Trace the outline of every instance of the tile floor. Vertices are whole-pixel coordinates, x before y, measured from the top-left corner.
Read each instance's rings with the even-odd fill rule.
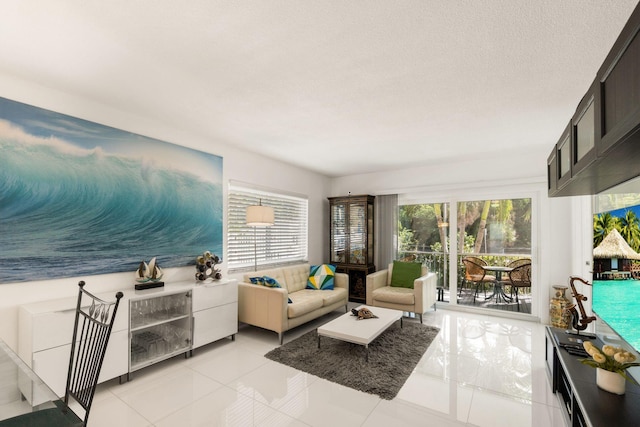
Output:
[[[109,426],[348,426],[410,426],[565,427],[556,397],[551,393],[544,362],[544,326],[536,323],[439,309],[425,314],[424,323],[438,326],[441,330],[397,396],[390,401],[344,387],[268,360],[262,356],[277,345],[277,335],[254,327],[242,326],[235,341],[226,339],[195,350],[192,358],[177,357],[135,373],[132,381],[122,384],[115,380],[99,385],[89,421],[90,427]],[[341,313],[337,311],[286,334],[287,341],[315,328]]]

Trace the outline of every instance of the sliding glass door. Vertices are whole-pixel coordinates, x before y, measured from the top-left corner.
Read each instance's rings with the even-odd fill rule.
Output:
[[[509,273],[518,264],[529,264],[523,276],[531,281],[532,272],[532,198],[505,198],[470,200],[454,200],[432,203],[418,203],[407,197],[399,202],[398,239],[398,259],[420,261],[438,275],[438,301],[493,310],[502,310],[532,314],[531,286],[527,286],[526,280],[515,284],[511,282]],[[463,259],[473,259],[480,270],[468,271],[469,265]]]
[[[531,286],[526,286],[531,278],[531,251],[532,229],[531,225],[532,209],[531,197],[517,199],[500,199],[463,201],[457,203],[457,249],[458,263],[457,304],[498,310],[515,311],[531,314]]]

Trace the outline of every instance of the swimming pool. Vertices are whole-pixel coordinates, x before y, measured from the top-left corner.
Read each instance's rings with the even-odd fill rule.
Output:
[[[593,280],[593,296],[592,301],[593,311],[622,337],[626,341],[640,352],[640,280],[611,280],[605,281]]]

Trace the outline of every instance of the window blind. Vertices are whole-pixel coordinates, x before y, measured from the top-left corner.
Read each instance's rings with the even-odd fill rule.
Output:
[[[258,268],[272,267],[300,262],[306,262],[308,258],[308,199],[249,188],[230,184],[228,198],[228,249],[227,256],[228,268],[229,272],[248,271],[254,268],[256,260],[254,253],[254,241]],[[274,208],[274,225],[267,227],[251,227],[246,225],[246,213],[247,207],[260,204]]]

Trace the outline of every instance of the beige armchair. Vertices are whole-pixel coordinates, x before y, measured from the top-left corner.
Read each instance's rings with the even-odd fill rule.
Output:
[[[437,277],[436,273],[428,273],[426,267],[422,267],[422,276],[414,281],[414,288],[390,287],[393,264],[390,264],[388,269],[378,271],[366,276],[366,305],[373,307],[380,307],[394,309],[408,312],[412,312],[418,315],[422,324],[422,315],[429,307],[434,306],[434,312],[436,307],[437,285]]]

